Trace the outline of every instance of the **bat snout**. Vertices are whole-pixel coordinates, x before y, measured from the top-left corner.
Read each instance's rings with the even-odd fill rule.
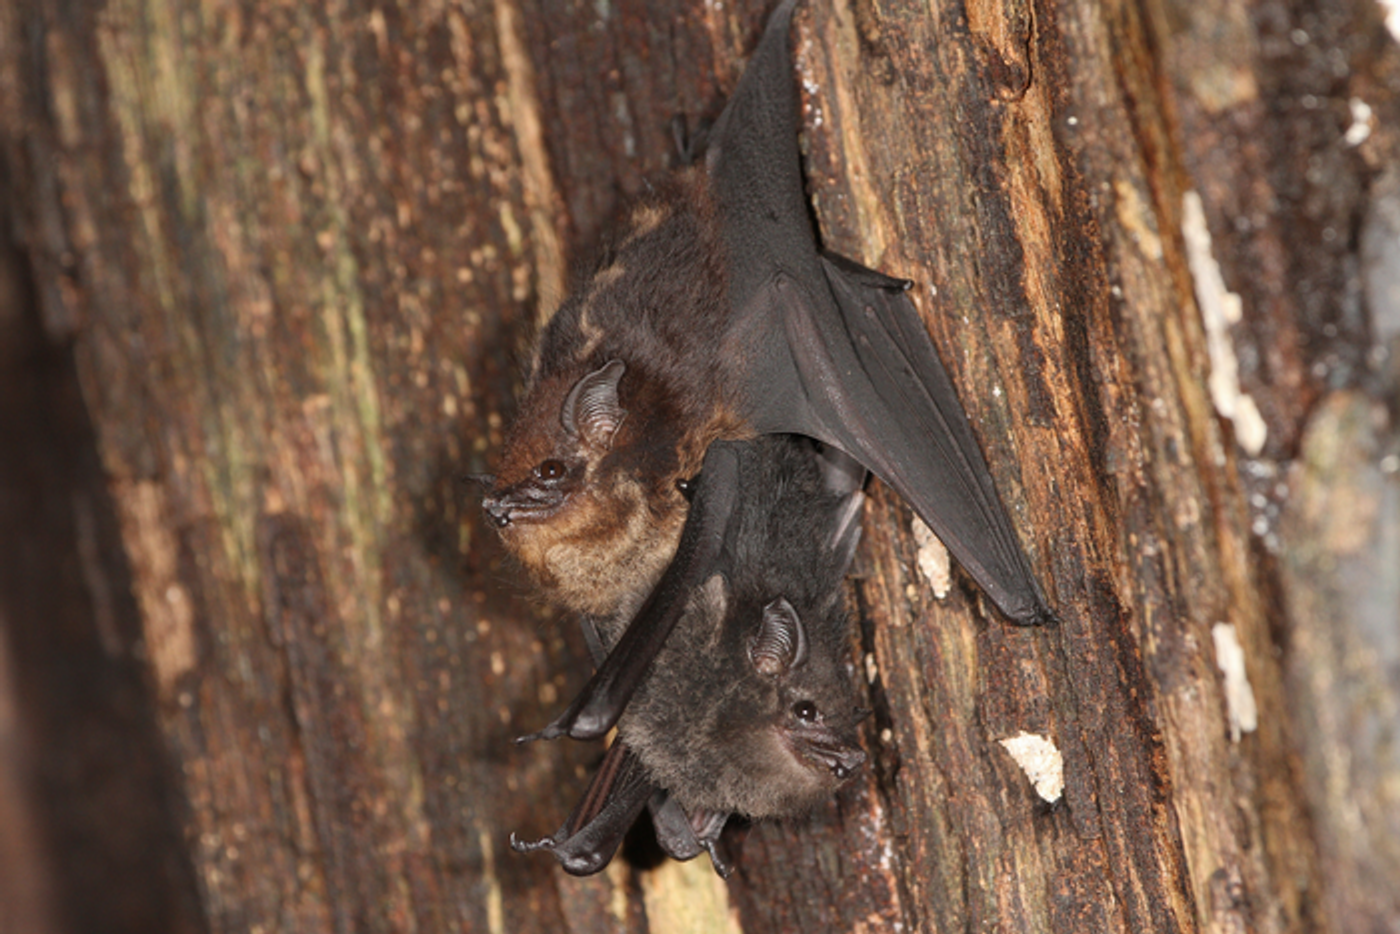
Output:
[[[827,769],[837,781],[844,781],[863,765],[866,759],[865,752],[852,742],[848,742],[824,730],[798,738],[797,744],[810,764]]]
[[[824,755],[817,756],[828,768],[838,781],[844,781],[863,765],[866,759],[865,753],[858,748],[850,747],[832,749]]]
[[[555,514],[568,498],[568,491],[556,489],[544,489],[537,486],[526,485],[483,496],[482,508],[489,521],[498,529],[504,529],[514,523],[543,521]]]
[[[492,524],[499,528],[503,528],[511,524],[511,512],[508,506],[488,499],[483,502],[483,510]]]

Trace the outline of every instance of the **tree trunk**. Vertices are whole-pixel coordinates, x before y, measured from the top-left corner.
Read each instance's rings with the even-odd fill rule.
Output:
[[[1400,455],[1393,423],[1400,354],[1400,54],[1371,0],[1193,4],[806,2],[796,26],[810,194],[826,246],[917,284],[913,295],[952,374],[1060,624],[1035,630],[1008,627],[957,571],[945,595],[907,507],[876,484],[849,598],[859,624],[852,657],[875,711],[863,736],[872,767],[811,818],[730,833],[737,871],[726,885],[703,863],[657,863],[639,837],[604,874],[574,880],[545,857],[512,854],[506,838],[552,833],[582,790],[600,747],[509,742],[546,722],[586,679],[588,655],[572,621],[532,603],[479,514],[468,474],[490,470],[538,321],[558,302],[622,205],[668,169],[673,115],[716,116],[764,23],[764,1],[347,3],[0,0],[0,164],[12,239],[0,275],[0,508],[0,779],[0,931],[264,931],[1400,931]],[[1046,802],[1003,742],[1024,732],[1048,738],[1063,759],[1063,796]]]

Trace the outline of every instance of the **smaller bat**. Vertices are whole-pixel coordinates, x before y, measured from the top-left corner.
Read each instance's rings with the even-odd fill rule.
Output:
[[[854,733],[862,716],[846,667],[848,622],[840,604],[842,581],[859,538],[860,468],[838,453],[794,437],[771,436],[748,442],[716,442],[705,458],[703,476],[722,475],[734,495],[719,503],[697,499],[673,564],[634,625],[623,630],[627,620],[607,619],[597,625],[601,646],[625,653],[632,633],[655,631],[644,619],[652,612],[679,614],[668,639],[654,651],[618,724],[618,737],[578,807],[555,836],[529,843],[511,840],[517,850],[548,849],[569,872],[582,874],[603,868],[643,807],[650,804],[662,849],[682,860],[708,849],[720,873],[726,871],[714,847],[731,812],[755,819],[799,815],[832,793],[865,760]]]

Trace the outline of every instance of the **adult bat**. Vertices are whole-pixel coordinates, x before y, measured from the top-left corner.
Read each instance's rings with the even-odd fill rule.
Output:
[[[1053,618],[994,487],[975,437],[937,353],[905,291],[909,284],[819,251],[804,200],[793,71],[788,39],[794,0],[780,4],[733,96],[710,132],[703,162],[683,168],[666,188],[632,209],[625,235],[591,279],[560,307],[542,333],[528,386],[482,505],[510,549],[546,593],[570,608],[598,616],[625,614],[649,591],[673,557],[687,511],[686,487],[712,442],[770,433],[806,434],[850,455],[901,494],[1009,620],[1029,625]]]
[[[817,250],[803,199],[788,32],[794,2],[777,9],[739,85],[710,134],[703,170],[681,174],[685,197],[646,203],[634,213],[634,226],[614,260],[546,328],[533,388],[506,449],[496,487],[483,503],[518,555],[542,577],[590,595],[598,605],[570,604],[603,618],[628,619],[653,580],[657,582],[625,635],[567,710],[532,738],[601,737],[617,721],[706,569],[735,499],[736,471],[706,465],[692,485],[695,455],[720,438],[757,433],[792,433],[816,438],[875,472],[907,499],[1008,617],[1025,625],[1053,619],[1017,541],[956,394],[901,282]],[[690,304],[669,301],[697,269],[722,271],[709,287],[686,290]],[[679,545],[672,547],[669,529],[685,512],[683,489],[695,497]],[[644,542],[651,564],[613,560]]]
[[[714,845],[731,812],[755,819],[799,814],[826,797],[865,760],[854,733],[862,716],[845,665],[847,620],[840,604],[841,584],[859,538],[862,472],[805,439],[774,435],[747,442],[715,442],[707,453],[702,478],[725,474],[734,500],[716,503],[702,494],[712,486],[703,482],[682,537],[677,567],[686,567],[680,591],[652,605],[680,610],[672,632],[654,652],[619,722],[617,738],[577,808],[556,835],[530,844],[511,839],[517,850],[549,849],[569,872],[584,874],[603,868],[642,807],[649,804],[663,849],[682,860],[708,849],[720,873],[726,872]],[[599,625],[596,656],[626,637],[615,619]],[[646,608],[638,619],[650,630]],[[677,579],[669,569],[662,585]]]

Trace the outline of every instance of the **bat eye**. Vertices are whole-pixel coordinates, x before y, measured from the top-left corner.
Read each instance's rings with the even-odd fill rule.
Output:
[[[568,470],[562,461],[555,459],[549,459],[541,463],[536,467],[535,472],[538,477],[543,480],[556,480],[562,478]]]
[[[695,479],[679,479],[675,482],[677,488],[687,502],[692,502],[694,496],[697,480]]]
[[[809,700],[802,700],[793,705],[792,712],[799,719],[805,722],[813,722],[817,720],[818,716],[818,710],[815,704]]]

